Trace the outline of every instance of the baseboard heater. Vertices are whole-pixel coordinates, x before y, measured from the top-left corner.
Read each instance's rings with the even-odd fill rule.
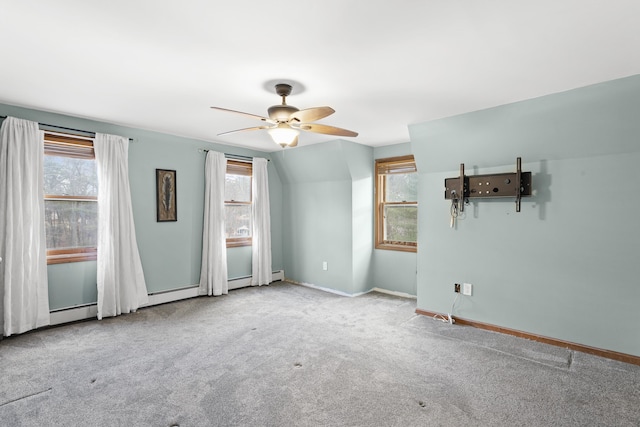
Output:
[[[95,318],[97,317],[97,305],[95,303],[86,305],[64,308],[50,312],[50,325],[52,326],[77,321]],[[149,294],[149,302],[141,307],[142,308],[186,299],[198,297],[198,285],[190,286]],[[229,279],[228,284],[229,290],[239,289],[250,286],[251,276]],[[280,281],[284,280],[284,270],[279,270],[272,273],[272,282]]]

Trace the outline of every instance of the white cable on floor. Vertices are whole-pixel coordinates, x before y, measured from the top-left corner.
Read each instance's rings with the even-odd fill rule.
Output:
[[[456,297],[455,297],[451,307],[451,309],[447,316],[442,315],[438,314],[434,315],[433,318],[434,320],[438,320],[443,322],[452,324],[455,323],[455,319],[453,317],[453,313],[455,306],[456,303],[460,295],[460,293],[456,293]]]

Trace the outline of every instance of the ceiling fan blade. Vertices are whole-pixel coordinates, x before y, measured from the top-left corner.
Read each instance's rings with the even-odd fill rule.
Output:
[[[271,123],[275,123],[272,119],[248,113],[238,111],[219,107],[211,107],[209,108],[221,111],[229,112],[246,116],[252,118]]]
[[[358,136],[357,132],[352,131],[336,127],[321,124],[309,123],[303,123],[299,125],[299,129],[306,131],[325,134],[340,136],[353,137]]]
[[[289,143],[289,147],[293,147],[292,148],[297,146],[298,145],[298,141],[299,137],[297,135],[294,140],[290,145]]]
[[[226,135],[238,132],[247,131],[253,131],[258,130],[269,129],[273,126],[268,126],[263,126],[253,127],[240,129],[224,132],[217,135],[219,136]]]
[[[294,120],[300,123],[307,123],[316,121],[326,117],[336,112],[332,108],[327,106],[317,107],[300,110],[291,114],[289,118],[289,122],[294,121]]]

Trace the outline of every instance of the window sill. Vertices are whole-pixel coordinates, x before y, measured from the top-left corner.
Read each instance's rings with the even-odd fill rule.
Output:
[[[375,249],[388,250],[406,252],[410,252],[417,253],[417,245],[411,244],[402,244],[384,243],[376,244]]]
[[[252,240],[251,236],[246,238],[228,238],[226,241],[226,247],[229,248],[240,247],[251,246],[252,244]]]
[[[74,253],[69,253],[47,254],[47,265],[88,261],[93,261],[97,259],[97,251],[94,250],[90,252]]]

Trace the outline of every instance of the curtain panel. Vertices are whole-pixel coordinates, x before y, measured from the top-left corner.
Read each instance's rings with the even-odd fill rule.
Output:
[[[252,240],[252,277],[251,282],[252,286],[270,284],[272,276],[271,230],[267,160],[263,158],[253,158],[253,169],[252,192],[253,197],[252,212],[252,223],[253,227]]]
[[[206,156],[205,171],[205,193],[202,258],[199,295],[217,296],[228,293],[227,253],[225,231],[225,208],[224,203],[227,160],[223,153],[209,151]]]
[[[3,260],[0,264],[0,293],[3,297],[1,321],[4,336],[8,336],[25,332],[49,324],[48,280],[47,276],[43,174],[44,140],[43,133],[35,122],[8,117],[4,120],[0,129],[0,256]]]
[[[98,319],[136,311],[142,305],[148,302],[148,295],[136,238],[131,199],[128,168],[128,152],[129,140],[123,137],[97,133],[94,142],[95,157],[97,165],[99,190],[98,199],[98,232],[97,265]]]

